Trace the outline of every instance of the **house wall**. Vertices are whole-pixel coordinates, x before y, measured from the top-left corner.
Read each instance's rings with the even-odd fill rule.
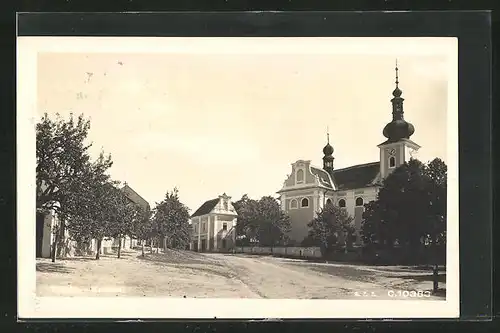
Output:
[[[210,213],[204,215],[191,218],[191,223],[192,233],[190,245],[189,249],[196,251],[218,251],[222,250],[222,240],[226,238],[226,248],[234,247],[236,236],[234,228],[237,218],[236,211],[231,203],[230,197],[224,194],[218,198],[220,198],[219,202],[215,206]],[[227,231],[222,230],[224,223],[227,223]],[[206,244],[205,248],[202,248],[202,241],[206,239]]]
[[[234,247],[235,243],[236,235],[236,231],[235,227],[237,222],[237,218],[233,216],[227,215],[217,215],[217,222],[216,226],[214,230],[214,236],[216,240],[216,245],[214,249],[215,252],[225,251],[229,250]],[[223,230],[224,223],[228,224],[227,225],[227,230]],[[225,240],[225,249],[223,246],[223,240]]]
[[[334,204],[338,206],[341,199],[345,199],[347,213],[353,218],[357,239],[356,243],[360,244],[361,238],[360,229],[361,231],[362,215],[364,211],[364,206],[356,207],[356,201],[359,197],[363,199],[363,205],[376,199],[378,191],[378,187],[367,187],[358,189],[354,189],[342,191],[335,191],[316,187],[311,189],[301,189],[291,190],[281,193],[281,209],[290,216],[291,228],[289,236],[294,241],[300,242],[308,235],[309,229],[307,225],[311,220],[315,218],[317,213],[326,204],[326,200],[330,199]],[[309,207],[305,208],[300,208],[300,202],[302,198],[308,198],[309,202]],[[297,204],[298,208],[292,209],[290,204],[293,199],[297,200]]]
[[[286,207],[285,211],[290,218],[291,229],[288,235],[292,241],[301,242],[308,234],[309,230],[308,223],[310,223],[314,217],[316,211],[314,206],[315,194],[314,190],[299,190],[295,191],[287,192],[285,199],[285,203]],[[301,202],[306,197],[309,202],[309,207],[301,207]],[[291,208],[292,199],[297,201],[297,208]]]
[[[50,211],[50,213],[45,215],[43,231],[42,246],[41,256],[44,258],[50,258],[51,256],[51,250],[54,237],[52,230],[56,223],[56,217],[54,213]]]

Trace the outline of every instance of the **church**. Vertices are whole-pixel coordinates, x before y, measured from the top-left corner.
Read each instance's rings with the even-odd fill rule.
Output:
[[[404,119],[402,91],[399,87],[398,68],[396,64],[396,86],[392,94],[392,120],[384,128],[382,133],[386,140],[377,146],[380,152],[380,160],[339,169],[334,169],[334,149],[329,141],[329,137],[327,133],[327,143],[323,150],[323,167],[313,166],[310,160],[299,160],[291,164],[292,169],[290,174],[279,191],[281,207],[283,211],[289,215],[291,223],[290,240],[298,245],[308,236],[309,229],[308,224],[326,204],[333,204],[346,210],[353,219],[356,232],[356,244],[360,246],[362,242],[360,233],[364,204],[376,199],[378,191],[382,184],[383,179],[389,175],[393,170],[408,161],[421,147],[410,139],[415,130],[413,125]]]

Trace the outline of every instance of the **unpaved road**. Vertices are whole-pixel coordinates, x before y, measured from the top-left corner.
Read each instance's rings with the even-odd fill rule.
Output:
[[[341,264],[314,263],[298,260],[261,256],[221,254],[201,254],[183,251],[169,251],[165,254],[147,254],[145,258],[141,258],[140,252],[126,252],[121,259],[105,255],[98,261],[91,258],[71,258],[53,263],[45,259],[37,259],[37,295],[42,296],[136,296],[162,297],[271,298],[327,299],[416,299],[415,294],[409,291],[423,291],[432,289],[432,283],[428,277],[430,273],[401,267],[375,267]],[[420,295],[419,299],[444,299],[443,295],[427,297]],[[440,288],[445,288],[445,284],[440,282]]]

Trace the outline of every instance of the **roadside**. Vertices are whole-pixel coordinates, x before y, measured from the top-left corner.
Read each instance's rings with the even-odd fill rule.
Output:
[[[144,259],[139,251],[126,251],[119,260],[116,256],[105,255],[99,260],[82,257],[62,259],[55,263],[45,259],[37,259],[37,295],[42,296],[105,296],[219,298],[283,298],[306,299],[364,299],[368,298],[385,299],[407,299],[408,295],[388,295],[389,290],[395,291],[426,290],[432,287],[432,283],[417,277],[425,276],[425,272],[410,271],[396,272],[352,265],[336,264],[321,264],[281,258],[209,253],[205,254],[187,251],[168,250],[167,253],[146,253]],[[433,296],[426,299],[444,299]]]
[[[103,255],[100,260],[95,260],[91,257],[79,257],[62,259],[53,264],[49,259],[37,259],[37,296],[91,296],[166,297],[258,297],[243,284],[236,279],[231,278],[231,272],[226,269],[215,261],[198,254],[181,251],[169,251],[165,254],[147,254],[143,260],[138,251],[128,251],[122,253],[122,258],[117,259],[115,255]]]

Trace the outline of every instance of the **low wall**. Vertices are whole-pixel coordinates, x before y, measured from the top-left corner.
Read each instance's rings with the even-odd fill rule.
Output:
[[[321,258],[321,252],[319,247],[236,247],[235,250],[236,253],[241,253],[256,254],[265,255],[286,256],[302,258]]]

